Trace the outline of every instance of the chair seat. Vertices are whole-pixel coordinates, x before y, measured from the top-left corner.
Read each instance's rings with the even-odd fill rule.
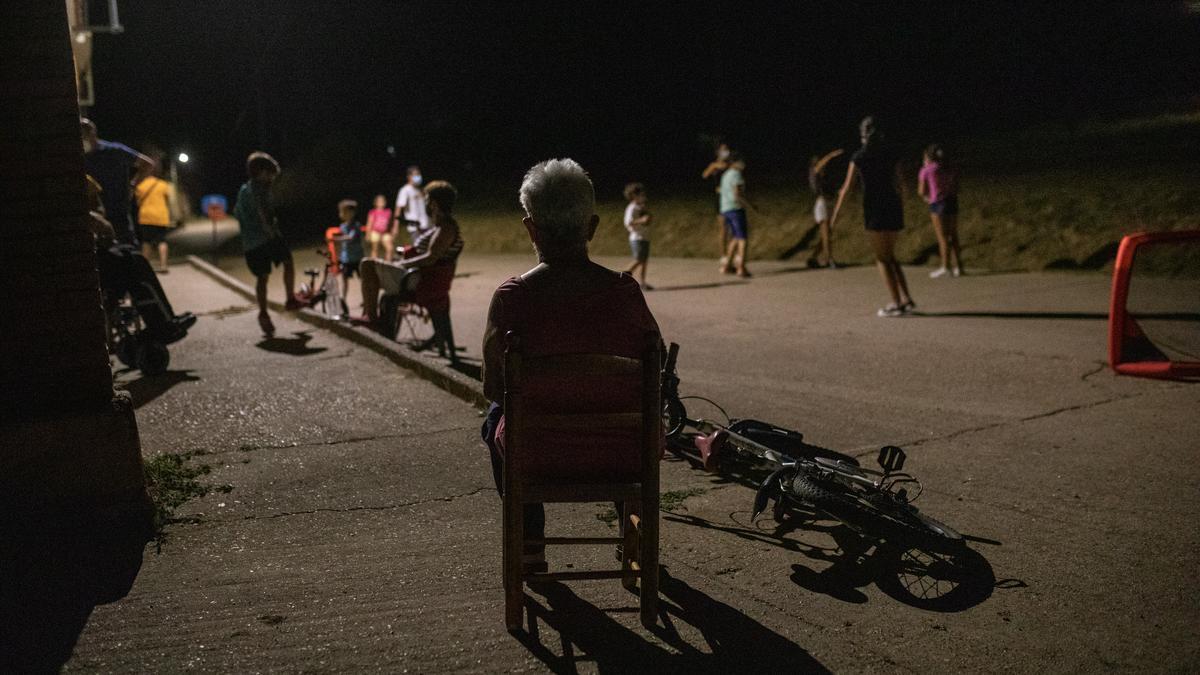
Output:
[[[521,503],[565,503],[636,500],[641,498],[642,483],[567,484],[556,484],[526,485],[521,494]]]

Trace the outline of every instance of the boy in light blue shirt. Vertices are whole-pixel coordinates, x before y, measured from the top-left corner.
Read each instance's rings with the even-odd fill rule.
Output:
[[[722,175],[719,189],[720,199],[720,208],[730,235],[730,240],[724,255],[721,260],[720,271],[727,274],[736,272],[739,277],[747,278],[751,276],[745,265],[747,252],[748,224],[746,208],[758,211],[746,198],[743,174],[745,163],[739,153],[734,152],[730,156],[730,166]]]

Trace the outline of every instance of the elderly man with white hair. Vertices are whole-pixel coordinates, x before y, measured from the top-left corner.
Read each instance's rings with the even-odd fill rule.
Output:
[[[503,372],[505,337],[510,330],[520,336],[523,353],[530,356],[582,353],[602,353],[638,358],[643,352],[647,332],[659,333],[658,326],[645,301],[638,283],[630,276],[606,268],[588,259],[588,244],[599,225],[592,182],[581,166],[571,159],[554,159],[537,164],[526,173],[520,189],[520,202],[526,213],[523,223],[540,262],[531,270],[504,282],[493,294],[485,331],[483,349],[483,391],[492,404],[481,432],[490,450],[496,487],[502,491],[503,461]],[[630,460],[612,454],[620,439],[555,437],[547,433],[537,442],[542,454],[531,458],[531,469],[544,475],[599,474],[625,468],[614,466]],[[566,401],[582,410],[603,409],[611,392],[581,391],[567,379],[543,391],[526,393],[543,400]],[[541,505],[525,506],[524,523],[527,538],[544,537],[544,511]],[[542,546],[526,549],[523,563],[531,572],[545,569]]]

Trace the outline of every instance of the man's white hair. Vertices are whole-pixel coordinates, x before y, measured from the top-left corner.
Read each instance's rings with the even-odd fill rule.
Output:
[[[595,211],[595,197],[593,184],[584,169],[572,159],[564,158],[544,161],[532,167],[525,175],[520,188],[520,202],[527,214],[535,223],[539,232],[549,245],[558,248],[573,247],[586,242],[588,224]]]

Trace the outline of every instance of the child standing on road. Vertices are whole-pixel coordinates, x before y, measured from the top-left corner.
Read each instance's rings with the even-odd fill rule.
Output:
[[[724,256],[721,260],[720,272],[728,274],[735,272],[740,277],[746,278],[752,276],[745,265],[748,245],[748,222],[745,209],[758,210],[746,199],[743,172],[746,164],[738,152],[730,154],[730,166],[722,175],[720,185],[720,208],[730,235],[730,240]]]
[[[918,194],[928,202],[931,219],[938,241],[941,266],[929,274],[931,278],[940,278],[950,274],[958,278],[962,273],[961,257],[957,228],[958,200],[958,176],[956,171],[946,163],[944,150],[939,144],[932,144],[924,151],[924,164],[918,175]]]
[[[380,257],[379,250],[382,245],[383,255],[386,261],[391,261],[394,255],[394,247],[393,240],[390,230],[390,224],[392,213],[387,207],[387,201],[385,196],[381,194],[374,198],[374,207],[368,213],[366,232],[367,241],[370,245],[370,257]]]
[[[836,178],[831,175],[829,163],[844,153],[843,149],[836,149],[819,158],[813,157],[810,163],[808,180],[810,187],[815,196],[813,215],[820,234],[820,248],[815,260],[818,266],[836,270],[837,266],[833,258],[830,222],[831,208],[837,196]]]
[[[651,221],[651,215],[646,208],[646,194],[644,186],[640,183],[629,183],[624,189],[624,196],[629,201],[624,214],[624,224],[629,233],[630,246],[634,260],[624,272],[631,274],[638,270],[641,288],[646,291],[654,288],[646,283],[646,271],[650,247],[649,228]]]
[[[268,338],[274,335],[274,326],[268,313],[267,286],[272,267],[282,265],[287,310],[298,310],[302,304],[294,296],[294,267],[291,252],[282,234],[272,202],[271,187],[280,170],[277,161],[265,152],[257,151],[248,155],[246,167],[249,179],[239,190],[233,212],[239,224],[246,263],[256,278],[256,298],[259,309],[258,321],[261,329]]]
[[[348,298],[350,281],[357,273],[359,265],[364,257],[363,236],[364,229],[356,219],[358,205],[355,200],[346,199],[338,202],[338,214],[340,222],[332,239],[336,245],[339,270],[342,277],[343,291],[343,298]]]
[[[407,183],[398,191],[394,212],[394,224],[392,230],[393,239],[398,241],[401,236],[399,226],[403,222],[411,240],[414,244],[418,236],[430,227],[428,214],[426,210],[426,202],[424,193],[421,188],[422,178],[419,166],[413,165],[407,169]]]

